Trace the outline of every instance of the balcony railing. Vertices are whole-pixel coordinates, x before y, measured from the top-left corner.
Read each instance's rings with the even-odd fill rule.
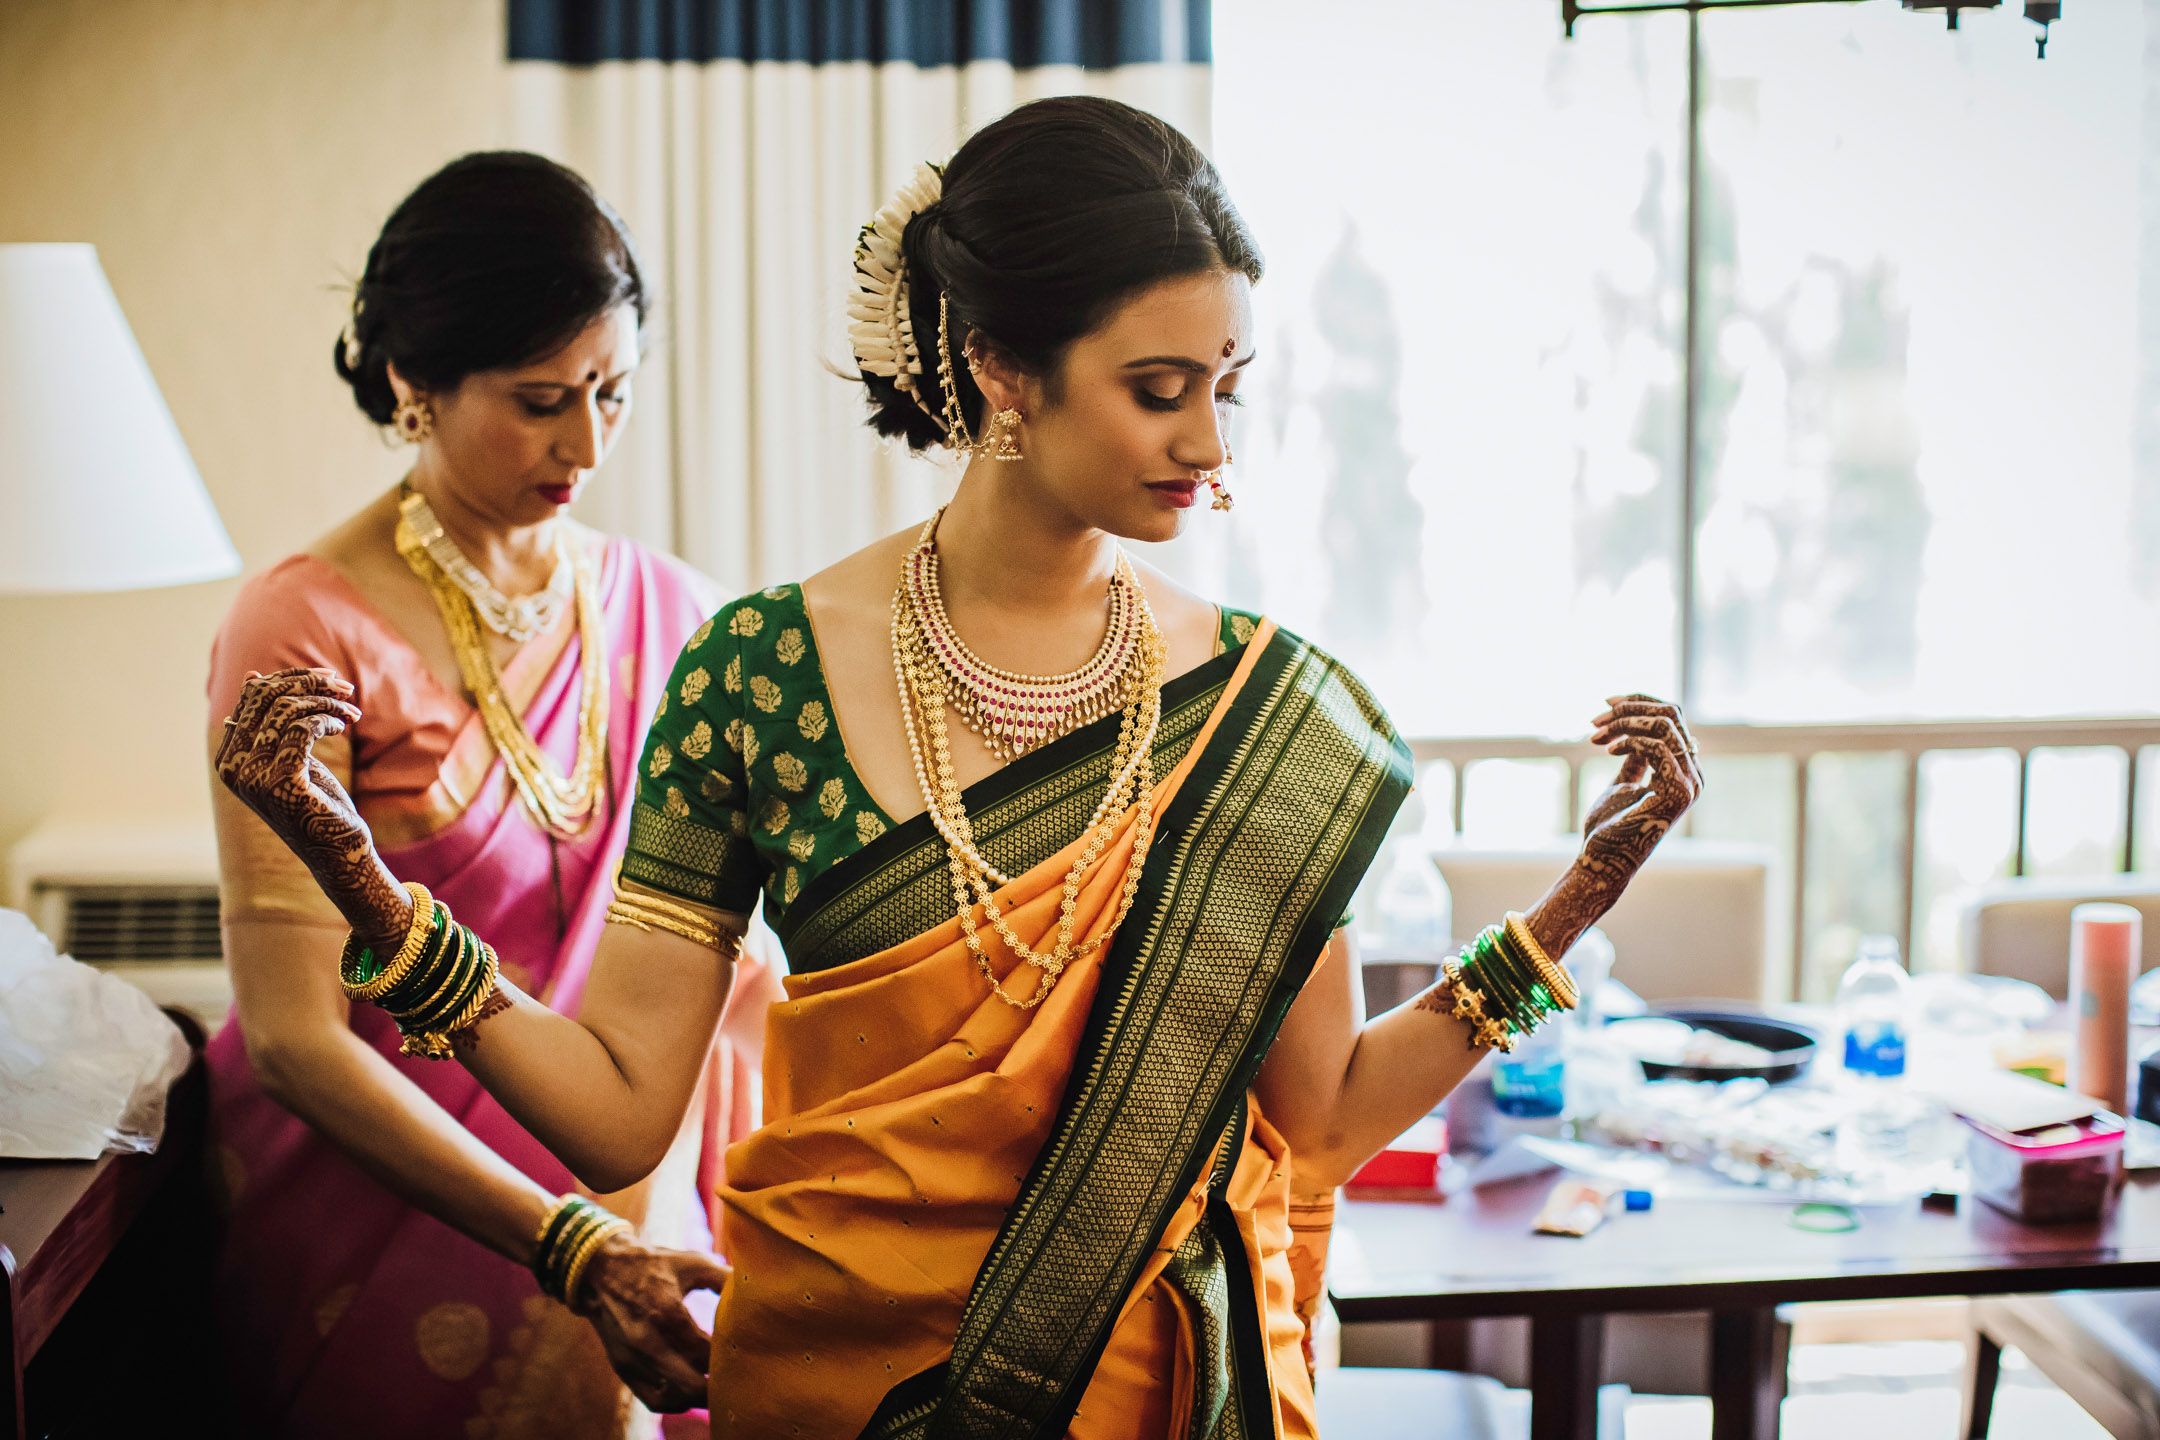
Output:
[[[1784,811],[1781,835],[1759,831],[1750,837],[1770,844],[1789,860],[1790,995],[1809,994],[1808,946],[1811,930],[1830,919],[1810,910],[1811,828],[1827,824],[1815,782],[1827,757],[1866,757],[1903,766],[1902,803],[1867,819],[1878,835],[1891,837],[1896,896],[1886,917],[1915,956],[1921,949],[1916,902],[1922,889],[1922,769],[1928,756],[2003,751],[2015,756],[2014,843],[2006,846],[2000,872],[2020,876],[2033,870],[2034,757],[2055,752],[2115,752],[2121,755],[2120,832],[2109,834],[2102,868],[2123,871],[2160,867],[2160,854],[2141,853],[2141,772],[2160,769],[2160,716],[2131,718],[1813,725],[1703,725],[1694,727],[1713,794],[1721,771],[1752,757],[1783,757],[1790,767],[1790,798],[1764,796],[1763,812]],[[1524,737],[1422,739],[1411,742],[1422,778],[1432,779],[1432,766],[1444,766],[1451,781],[1454,833],[1463,835],[1473,772],[1482,761],[1527,761],[1565,764],[1564,816],[1567,833],[1578,829],[1587,777],[1600,784],[1613,761],[1590,745]],[[2160,822],[2160,809],[2148,793],[2144,807]],[[1785,948],[1773,934],[1773,953]],[[1735,834],[1729,822],[1718,833]]]

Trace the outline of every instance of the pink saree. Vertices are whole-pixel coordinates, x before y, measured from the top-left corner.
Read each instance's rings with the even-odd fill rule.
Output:
[[[209,1047],[214,1142],[230,1218],[220,1283],[219,1312],[245,1434],[338,1437],[602,1437],[658,1432],[617,1381],[589,1324],[539,1293],[531,1274],[391,1195],[262,1090],[250,1066],[237,1013]],[[365,717],[350,738],[350,766],[328,745],[324,756],[350,783],[394,873],[426,885],[501,953],[512,980],[562,1013],[576,1012],[626,836],[640,745],[676,656],[713,601],[695,573],[622,540],[606,541],[599,582],[611,681],[608,742],[612,789],[603,816],[576,842],[552,843],[515,800],[475,710],[443,691],[386,623],[327,563],[301,555],[271,569],[243,590],[212,654],[212,724],[223,718],[246,672],[297,664],[332,665],[354,681]],[[723,1042],[674,1151],[653,1178],[609,1202],[655,1244],[711,1249],[710,1210],[723,1145],[753,1123],[748,1075]],[[458,1065],[398,1058],[395,1026],[376,1009],[354,1006],[351,1026],[475,1136],[554,1193],[576,1188],[571,1176]],[[529,643],[504,667],[504,683],[533,737],[566,769],[575,754],[580,652],[572,617]],[[228,914],[320,924],[326,901],[252,858],[268,834],[220,809]],[[704,1434],[700,1416],[669,1420],[667,1434]],[[253,883],[235,885],[236,853]]]

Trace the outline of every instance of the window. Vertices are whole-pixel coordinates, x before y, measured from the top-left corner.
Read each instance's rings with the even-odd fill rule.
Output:
[[[1354,7],[1246,0],[1218,11],[1214,152],[1270,263],[1254,302],[1263,363],[1238,426],[1238,511],[1197,538],[1181,562],[1223,594],[1265,608],[1359,668],[1410,734],[1573,733],[1619,687],[1678,694],[1685,665],[1698,718],[1758,722],[2144,712],[2160,698],[2160,304],[2137,301],[2147,265],[2140,196],[2160,199],[2160,138],[2146,144],[2144,12],[2133,0],[2087,0],[2036,60],[2032,27],[2013,11],[1967,13],[1958,32],[1887,2],[1704,15],[1695,573],[1683,577],[1688,45],[1684,16],[1588,17],[1564,40],[1556,0],[1369,0]],[[1682,595],[1694,612],[1683,656]]]
[[[1238,510],[1180,544],[1174,561],[1208,589],[1269,612],[1359,669],[1409,736],[1579,736],[1605,696],[1627,688],[1685,696],[1696,720],[1761,725],[2149,714],[2160,706],[2160,80],[2137,0],[2081,0],[2040,59],[2017,7],[1964,14],[1959,31],[1886,0],[1707,13],[1699,19],[1699,102],[1691,121],[1689,21],[1677,13],[1587,17],[1564,39],[1556,0],[1365,0],[1354,7],[1246,0],[1217,8],[1214,153],[1270,264],[1254,303],[1261,359],[1236,426]],[[2058,875],[2160,865],[2160,757],[2037,743],[2030,753],[1994,748],[1718,756],[1693,833],[1772,845],[1772,962],[1805,994],[1825,995],[1861,931],[1900,933],[1921,965],[1955,965],[1958,911],[1975,887],[2016,868]],[[1569,805],[1565,765],[1528,757],[1438,768],[1423,811],[1428,833],[1505,846],[1559,834]],[[1694,344],[1689,339],[1690,141],[1695,145]]]

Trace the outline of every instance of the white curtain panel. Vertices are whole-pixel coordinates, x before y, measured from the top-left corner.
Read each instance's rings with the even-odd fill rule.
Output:
[[[580,509],[587,522],[678,554],[736,591],[798,579],[928,512],[950,491],[952,472],[879,438],[867,427],[861,386],[837,377],[828,365],[852,373],[843,308],[856,232],[922,160],[944,161],[968,134],[1022,102],[1068,92],[1107,95],[1158,113],[1207,146],[1209,67],[1188,59],[1191,7],[1146,2],[1147,20],[1161,19],[1165,58],[1111,66],[1015,64],[995,57],[937,66],[906,60],[604,59],[588,64],[518,58],[520,13],[565,7],[512,3],[512,142],[575,167],[622,213],[638,239],[648,283],[658,292],[631,426]],[[668,51],[649,36],[621,52]],[[952,5],[925,5],[949,21]]]

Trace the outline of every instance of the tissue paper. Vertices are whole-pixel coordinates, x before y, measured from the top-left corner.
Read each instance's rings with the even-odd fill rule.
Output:
[[[191,1062],[186,1037],[141,990],[62,955],[23,913],[0,908],[0,1157],[16,1159],[93,1159],[106,1152],[149,1152],[162,1136],[166,1093]]]

